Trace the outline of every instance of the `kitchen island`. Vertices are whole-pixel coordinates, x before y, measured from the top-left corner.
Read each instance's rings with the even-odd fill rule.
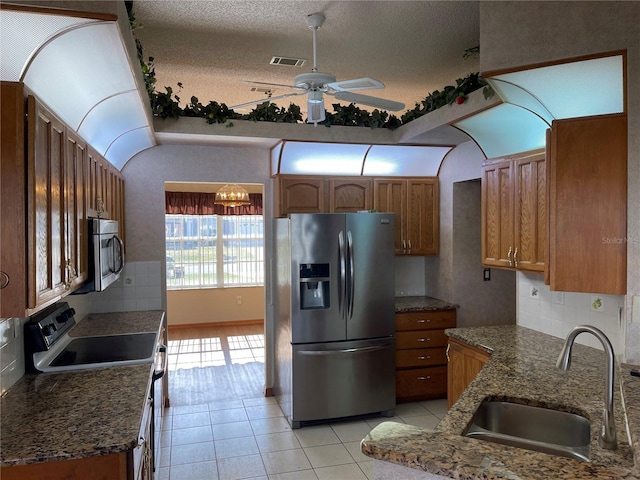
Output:
[[[555,363],[563,345],[563,340],[519,326],[501,326],[451,329],[446,330],[449,336],[492,354],[488,362],[439,424],[435,431],[393,422],[384,422],[372,430],[362,442],[362,452],[376,460],[374,470],[375,478],[431,479],[449,478],[464,479],[570,479],[628,480],[640,478],[640,470],[633,465],[639,465],[640,456],[629,443],[626,425],[628,421],[631,440],[640,441],[640,379],[629,375],[631,365],[621,365],[616,371],[616,381],[614,410],[618,437],[618,449],[605,450],[598,446],[597,438],[602,422],[605,381],[605,356],[602,351],[581,345],[574,345],[571,370],[564,372],[556,368]],[[462,435],[478,407],[485,398],[520,401],[531,404],[581,413],[591,421],[590,463],[468,438]]]
[[[0,437],[1,445],[0,464],[4,478],[43,478],[30,471],[36,466],[46,462],[49,478],[56,478],[54,473],[61,465],[70,466],[75,472],[84,472],[83,462],[88,459],[99,459],[92,468],[106,478],[121,478],[111,476],[106,469],[115,466],[124,475],[130,466],[132,452],[138,445],[140,432],[151,386],[154,363],[146,363],[137,365],[90,369],[53,373],[26,374],[1,398]],[[164,315],[163,311],[145,311],[89,315],[70,330],[71,337],[149,332],[162,333]]]

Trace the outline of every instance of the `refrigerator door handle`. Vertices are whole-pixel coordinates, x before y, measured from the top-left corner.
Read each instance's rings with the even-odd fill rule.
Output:
[[[349,284],[348,289],[349,293],[348,308],[348,319],[351,319],[353,316],[353,308],[355,292],[354,264],[354,250],[352,234],[350,230],[347,233],[348,256],[349,274],[348,276],[349,280]]]
[[[338,288],[339,292],[339,308],[341,317],[344,318],[344,311],[346,299],[347,290],[346,267],[346,257],[344,236],[344,232],[340,231],[338,235],[339,258],[340,272],[340,279]]]
[[[335,350],[302,350],[298,352],[300,355],[315,356],[325,356],[337,354],[345,354],[377,351],[382,350],[389,348],[390,344],[386,344],[384,345],[372,346],[355,348],[351,348]]]

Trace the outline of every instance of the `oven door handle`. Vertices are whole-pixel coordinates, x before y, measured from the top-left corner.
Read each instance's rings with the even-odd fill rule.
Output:
[[[152,376],[152,382],[154,382],[160,379],[164,376],[167,369],[168,361],[167,349],[166,345],[160,345],[158,348],[158,352],[164,354],[164,358],[163,367],[161,370],[155,370],[154,368],[154,372]]]

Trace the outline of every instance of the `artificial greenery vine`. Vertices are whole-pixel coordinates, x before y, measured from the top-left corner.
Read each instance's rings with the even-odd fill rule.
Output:
[[[193,96],[184,108],[180,107],[180,98],[178,94],[182,88],[182,83],[177,83],[178,91],[174,92],[173,87],[165,86],[165,92],[157,91],[154,62],[154,57],[149,57],[145,60],[141,44],[136,37],[136,48],[147,92],[149,96],[152,114],[160,118],[197,117],[203,118],[210,124],[228,122],[226,126],[233,126],[232,120],[246,120],[285,123],[298,123],[303,121],[300,107],[291,103],[288,108],[280,107],[266,99],[264,103],[257,105],[249,114],[240,114],[224,105],[211,100],[206,106],[202,104],[197,97]],[[456,79],[456,86],[445,86],[442,91],[436,90],[428,95],[412,109],[407,111],[399,118],[387,112],[376,109],[371,113],[352,104],[345,106],[337,103],[332,104],[333,112],[326,111],[326,118],[321,124],[328,126],[335,125],[395,129],[445,105],[462,104],[470,93],[483,87],[484,98],[493,96],[493,90],[478,73],[470,73],[467,77]],[[136,22],[132,7],[133,1],[126,1],[130,24],[133,31],[141,26]],[[465,50],[463,58],[478,54],[479,46]]]

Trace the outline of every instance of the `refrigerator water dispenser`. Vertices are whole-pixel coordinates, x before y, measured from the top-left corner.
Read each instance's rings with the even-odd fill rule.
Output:
[[[300,264],[300,281],[299,285],[300,291],[300,306],[301,310],[316,309],[326,309],[330,308],[330,265],[327,263],[319,264]]]

